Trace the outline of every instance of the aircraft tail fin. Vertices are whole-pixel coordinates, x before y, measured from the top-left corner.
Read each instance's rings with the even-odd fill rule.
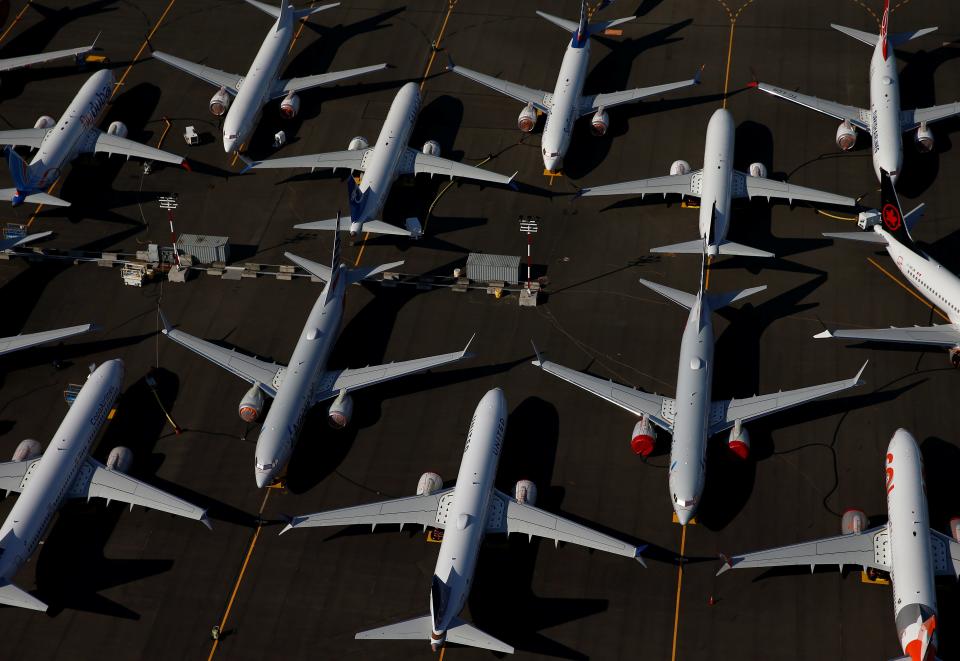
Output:
[[[8,165],[15,188],[22,193],[30,192],[31,186],[29,167],[25,160],[9,145],[6,150]]]
[[[362,191],[355,181],[352,176],[347,178],[349,208],[351,212],[351,218],[355,221],[364,222],[363,214],[368,196],[370,190]]]
[[[905,246],[912,247],[914,244],[902,212],[902,208],[891,177],[886,171],[881,170],[881,199],[880,218],[882,228],[892,237]]]
[[[0,585],[0,604],[40,611],[47,612],[48,605],[11,583],[5,582]]]

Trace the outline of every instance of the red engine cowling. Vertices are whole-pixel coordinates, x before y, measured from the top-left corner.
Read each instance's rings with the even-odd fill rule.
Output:
[[[416,493],[418,496],[431,494],[439,490],[443,487],[443,481],[439,474],[432,472],[425,472],[420,478],[418,482]]]
[[[849,508],[842,513],[841,524],[841,531],[843,535],[859,534],[868,528],[869,522],[867,516],[862,510],[855,508]]]
[[[56,124],[55,119],[51,117],[46,115],[41,115],[37,120],[33,128],[40,129],[47,129],[52,128]]]
[[[42,455],[42,448],[40,443],[33,439],[25,439],[18,444],[12,457],[12,462],[20,462],[32,460]]]
[[[231,104],[232,99],[229,93],[223,86],[213,96],[210,100],[209,107],[211,114],[218,117],[223,116],[228,110]]]
[[[841,150],[846,151],[852,150],[856,143],[857,137],[856,130],[849,121],[845,121],[838,126],[835,137],[836,143]]]
[[[922,153],[927,153],[932,151],[935,145],[934,135],[925,122],[922,122],[917,130],[915,137],[915,145],[918,151]]]
[[[670,167],[669,174],[673,176],[682,175],[688,174],[691,170],[691,166],[687,161],[683,160],[677,160],[672,163]]]
[[[532,132],[536,126],[537,120],[537,113],[531,102],[529,103],[523,109],[519,115],[517,123],[519,130],[526,133]]]
[[[951,535],[955,541],[960,542],[960,517],[955,517],[950,520],[950,524],[949,524]]]
[[[654,451],[656,442],[656,430],[650,422],[648,416],[644,415],[634,426],[630,445],[634,453],[645,458]]]
[[[108,456],[106,463],[107,469],[123,473],[127,473],[133,464],[133,453],[129,448],[118,446],[113,448]]]
[[[749,457],[750,451],[750,443],[749,434],[746,429],[738,421],[731,430],[728,439],[728,449],[740,459],[745,460]]]
[[[609,127],[609,117],[607,112],[601,107],[594,115],[591,121],[591,131],[594,136],[600,137],[606,134]]]
[[[298,95],[293,92],[289,92],[280,103],[280,113],[283,118],[288,120],[295,118],[299,111],[300,107],[300,99]]]
[[[122,138],[126,138],[128,134],[128,129],[126,125],[122,122],[118,121],[114,121],[108,126],[107,133],[110,135],[116,136]]]
[[[264,395],[258,384],[254,384],[245,394],[240,403],[238,411],[241,419],[247,423],[255,423],[260,417],[264,408],[265,400]]]
[[[535,484],[531,480],[521,479],[515,485],[513,491],[513,496],[516,502],[522,504],[526,504],[531,506],[535,505],[537,497],[537,490]]]
[[[328,412],[328,421],[331,427],[338,429],[343,429],[348,425],[352,417],[353,407],[352,399],[345,391],[341,391],[338,396],[331,405]]]

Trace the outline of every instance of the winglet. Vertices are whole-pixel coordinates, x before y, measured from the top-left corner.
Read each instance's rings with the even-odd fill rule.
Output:
[[[448,61],[446,67],[446,71],[452,71],[455,67],[456,66],[451,54],[447,51]]]
[[[641,555],[647,548],[649,546],[645,544],[636,547],[634,559],[641,564],[642,568],[647,568],[647,566]]]
[[[245,167],[237,174],[245,174],[250,170],[258,166],[262,162],[258,161],[253,161],[244,155],[242,154],[238,154],[239,158],[245,163]]]
[[[102,31],[99,31],[97,35],[89,47],[91,51],[92,50],[96,47],[97,42],[102,34]],[[149,46],[149,42],[148,40],[148,44]],[[152,47],[151,45],[151,49],[152,51]]]
[[[281,535],[285,533],[294,528],[294,526],[292,520],[289,524],[288,522],[287,525],[280,531],[279,535]]]
[[[869,360],[867,360],[860,369],[857,374],[854,378],[857,386],[863,383],[861,377],[869,362]]]
[[[531,345],[534,351],[536,358],[532,363],[534,365],[538,367],[542,367],[543,362],[542,357],[540,353],[533,340],[531,338]]]
[[[168,335],[173,329],[173,327],[163,312],[162,309],[158,308],[158,312],[163,326],[163,334]]]
[[[476,336],[476,332],[474,332],[464,348],[461,352],[461,357],[467,356],[469,348]]]
[[[720,552],[719,556],[723,563],[723,564],[716,574],[718,576],[732,568],[733,564],[730,558],[724,554]]]
[[[212,526],[209,521],[205,510],[199,520],[207,529],[212,531]]]
[[[693,79],[695,85],[700,85],[701,81],[702,74],[706,64],[701,64],[695,75]]]
[[[815,339],[819,339],[834,338],[833,332],[828,329],[813,336]]]

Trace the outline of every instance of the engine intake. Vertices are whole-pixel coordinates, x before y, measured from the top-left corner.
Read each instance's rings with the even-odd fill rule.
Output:
[[[30,461],[42,455],[42,448],[40,443],[33,439],[25,439],[19,443],[14,452],[12,458],[12,462],[17,462]]]
[[[133,452],[128,448],[122,446],[118,446],[113,448],[108,456],[106,463],[106,469],[122,473],[127,473],[133,464]]]
[[[126,125],[122,122],[118,121],[114,121],[108,126],[107,133],[110,135],[116,136],[122,138],[126,138],[128,134],[128,129]]]
[[[673,176],[682,175],[688,174],[691,170],[691,166],[687,161],[683,160],[677,160],[672,163],[670,167],[669,174]]]
[[[838,126],[835,138],[837,146],[844,151],[848,151],[854,148],[857,138],[857,134],[856,130],[850,122],[846,120]]]
[[[530,480],[522,479],[515,484],[513,491],[513,496],[516,502],[522,504],[526,504],[531,506],[535,505],[537,498],[537,491],[535,483]]]
[[[533,131],[536,125],[538,119],[536,110],[531,103],[528,103],[522,110],[518,117],[517,123],[518,127],[522,132],[529,133]]]
[[[37,120],[33,128],[40,129],[47,129],[52,128],[56,124],[55,119],[51,117],[46,115],[41,115]]]
[[[955,517],[950,520],[949,526],[951,535],[955,541],[960,542],[960,517]]]
[[[352,138],[348,146],[348,150],[352,151],[359,150],[363,150],[369,148],[369,142],[365,137],[361,136],[357,136]]]
[[[295,118],[299,112],[300,108],[300,98],[295,92],[289,92],[281,102],[280,107],[280,113],[283,118],[289,120]]]
[[[869,522],[866,515],[862,510],[855,508],[849,508],[842,513],[841,524],[841,531],[843,535],[859,534],[868,528]]]
[[[766,178],[768,174],[768,169],[764,164],[759,162],[755,162],[750,165],[748,170],[750,175],[754,177]]]
[[[917,130],[915,137],[915,145],[918,151],[922,153],[928,153],[932,151],[935,145],[935,140],[932,130],[927,126],[926,122],[922,122]]]
[[[254,384],[245,394],[241,400],[239,405],[238,412],[241,419],[247,423],[255,423],[260,417],[264,408],[265,400],[263,392],[258,384]]]
[[[432,472],[426,472],[420,476],[418,483],[416,492],[416,496],[429,495],[439,490],[443,487],[443,482],[441,477],[439,474]]]
[[[591,121],[591,131],[594,136],[600,137],[605,135],[609,127],[609,117],[607,112],[601,107],[594,115]]]
[[[960,368],[960,345],[957,345],[949,349],[949,359],[952,366],[956,368]]]
[[[741,424],[738,420],[730,432],[728,439],[728,449],[735,455],[742,460],[746,460],[749,456],[750,452],[750,444],[749,433]]]
[[[630,445],[634,453],[645,458],[654,451],[656,442],[656,431],[650,422],[648,416],[644,415],[634,426]]]
[[[441,155],[441,148],[439,143],[435,140],[429,140],[425,142],[422,148],[422,154],[438,157]]]
[[[219,117],[225,115],[231,105],[232,99],[225,87],[221,87],[211,98],[209,104],[209,111],[215,116]]]
[[[352,417],[353,407],[353,403],[352,399],[345,391],[341,391],[338,396],[331,405],[328,412],[328,419],[330,426],[336,429],[343,429],[348,425]]]

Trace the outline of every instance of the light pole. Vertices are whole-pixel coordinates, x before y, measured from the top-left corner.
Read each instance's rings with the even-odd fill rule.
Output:
[[[176,246],[176,236],[173,225],[174,211],[178,206],[178,193],[167,193],[159,198],[159,206],[167,211],[174,257],[177,269],[181,268],[178,252]]]
[[[538,224],[540,220],[540,216],[519,216],[519,223],[521,232],[525,232],[527,236],[527,271],[526,288],[529,295],[531,288],[531,281],[532,259],[531,255],[532,239],[532,235],[538,232]]]

